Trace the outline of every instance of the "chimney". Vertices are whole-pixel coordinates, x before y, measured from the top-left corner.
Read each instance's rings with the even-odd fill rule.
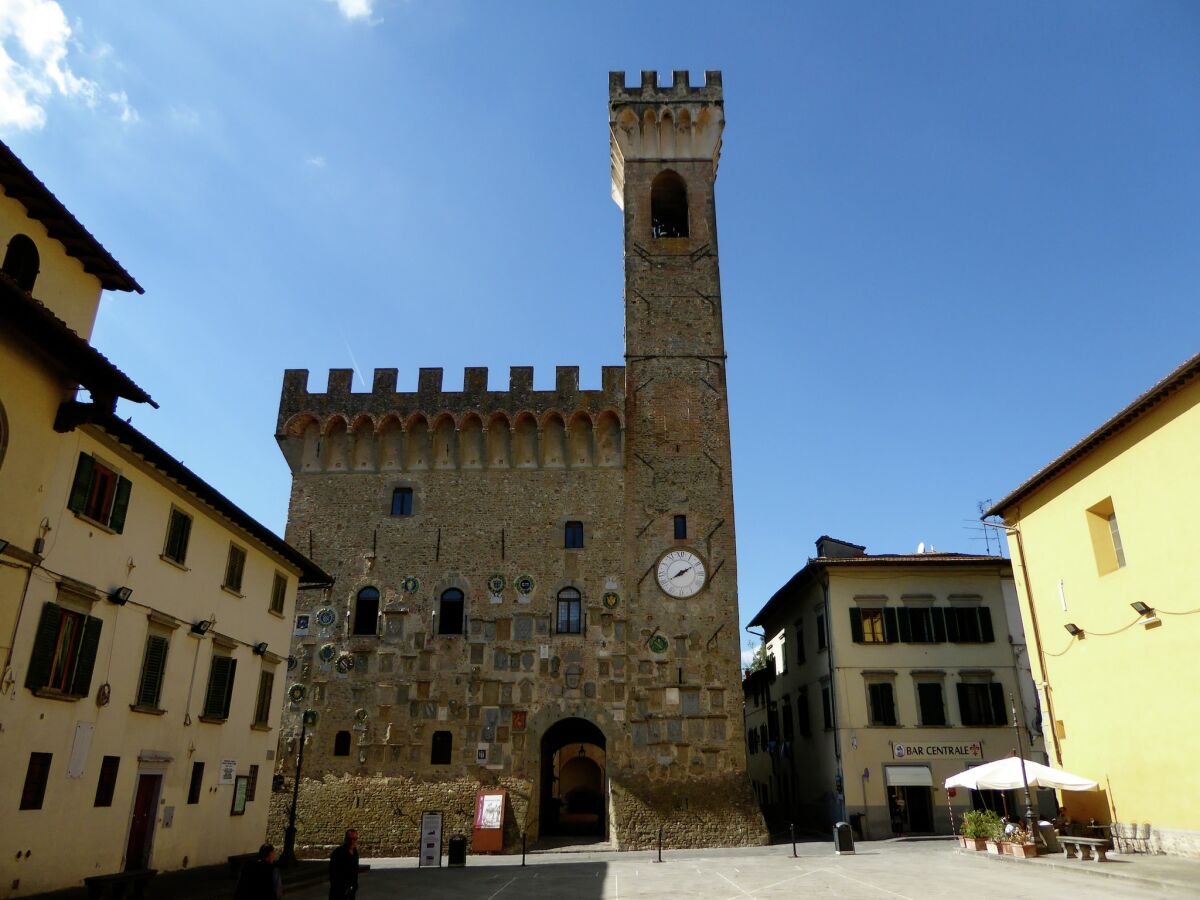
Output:
[[[817,557],[836,558],[845,558],[862,557],[866,555],[864,546],[851,543],[833,538],[827,535],[823,535],[816,540]]]

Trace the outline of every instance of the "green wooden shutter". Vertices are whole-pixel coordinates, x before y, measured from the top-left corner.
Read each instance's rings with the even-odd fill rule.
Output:
[[[25,684],[31,690],[38,690],[46,686],[49,679],[53,662],[61,620],[61,608],[53,602],[46,602],[43,607],[36,632]]]
[[[966,726],[974,726],[978,724],[975,719],[969,697],[969,693],[967,684],[960,682],[956,684],[960,715],[961,725]]]
[[[992,708],[993,720],[991,724],[998,725],[1002,725],[1006,723],[1007,719],[1007,713],[1004,694],[1004,690],[1002,684],[994,682],[989,685],[989,690]]]
[[[230,709],[234,685],[237,660],[229,658],[228,675],[226,690],[223,702],[223,709],[222,718],[228,718]]]
[[[857,607],[852,607],[849,609],[852,640],[856,643],[863,643],[863,630],[861,609]]]
[[[881,700],[884,714],[883,723],[890,726],[896,725],[896,717],[893,690],[891,683],[880,684],[880,687],[882,696]]]
[[[102,623],[100,619],[89,616],[84,620],[76,663],[69,693],[75,696],[85,696],[89,693],[92,676],[97,655]]]
[[[147,639],[145,653],[136,702],[139,707],[157,709],[160,699],[168,647],[168,638],[151,634]]]
[[[891,607],[885,607],[883,610],[884,638],[885,643],[893,643],[897,641],[897,620],[896,609]]]
[[[898,629],[899,641],[907,643],[912,639],[910,619],[910,610],[906,607],[901,607],[896,610],[896,614]]]
[[[126,518],[132,486],[130,480],[119,476],[112,509],[108,525],[112,530],[122,534]]]
[[[260,675],[260,683],[255,712],[254,724],[264,725],[268,724],[271,705],[271,698],[273,690],[273,673],[264,671]]]
[[[941,643],[946,641],[946,626],[943,608],[934,606],[930,609],[932,629],[932,635],[934,643]]]
[[[230,665],[233,661],[229,656],[212,656],[210,672],[205,698],[203,716],[215,718],[226,718],[225,698],[229,692],[230,686]]]
[[[83,512],[86,505],[90,489],[94,465],[94,458],[81,452],[68,501],[68,508],[75,512]]]
[[[945,615],[947,639],[950,642],[958,642],[960,639],[959,619],[960,609],[953,607],[947,607],[944,611]]]
[[[981,607],[978,609],[981,635],[981,642],[987,643],[991,643],[995,641],[995,636],[989,607]]]

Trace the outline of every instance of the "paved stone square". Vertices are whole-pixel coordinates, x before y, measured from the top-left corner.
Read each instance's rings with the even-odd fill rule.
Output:
[[[836,856],[828,843],[801,843],[798,858],[791,858],[789,846],[664,852],[664,863],[656,864],[654,852],[560,853],[528,856],[526,868],[520,868],[520,857],[470,857],[465,869],[418,869],[412,859],[370,860],[372,871],[364,875],[359,895],[362,900],[389,897],[501,900],[524,898],[570,898],[574,900],[613,900],[690,897],[735,900],[808,896],[848,898],[1003,898],[1042,897],[1135,898],[1200,896],[1200,888],[1191,890],[1135,881],[1107,870],[1110,876],[1020,861],[987,860],[960,852],[948,841],[860,843],[854,856]],[[1108,864],[1117,868],[1142,867],[1150,873],[1161,858],[1132,858]],[[289,893],[289,899],[317,900],[328,896],[324,886]],[[1200,862],[1176,861],[1170,877],[1186,879],[1193,866],[1200,877]]]

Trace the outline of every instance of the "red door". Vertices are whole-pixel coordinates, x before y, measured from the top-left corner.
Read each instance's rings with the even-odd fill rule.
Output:
[[[162,775],[141,774],[138,781],[127,846],[125,867],[126,871],[143,869],[148,867],[154,825],[156,820],[157,802]]]

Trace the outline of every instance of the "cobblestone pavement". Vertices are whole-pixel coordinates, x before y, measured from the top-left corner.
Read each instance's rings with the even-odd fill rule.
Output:
[[[860,843],[854,856],[836,856],[828,844],[800,844],[798,858],[791,858],[790,846],[723,850],[665,851],[663,864],[654,863],[655,853],[573,853],[530,856],[522,869],[519,857],[471,857],[466,868],[416,868],[414,860],[369,860],[373,870],[363,875],[359,900],[394,897],[427,900],[523,900],[527,898],[568,898],[572,900],[634,900],[638,898],[707,898],[735,900],[801,897],[872,898],[903,900],[931,898],[1070,898],[1086,896],[1090,900],[1200,896],[1200,889],[1174,888],[1154,882],[1155,858],[1115,861],[1106,872],[1077,871],[1041,865],[983,859],[958,850],[947,841]],[[320,887],[289,893],[287,900],[325,900],[328,889]],[[1200,875],[1200,862],[1183,861],[1171,877]],[[1150,881],[1142,882],[1124,877],[1141,864]]]

